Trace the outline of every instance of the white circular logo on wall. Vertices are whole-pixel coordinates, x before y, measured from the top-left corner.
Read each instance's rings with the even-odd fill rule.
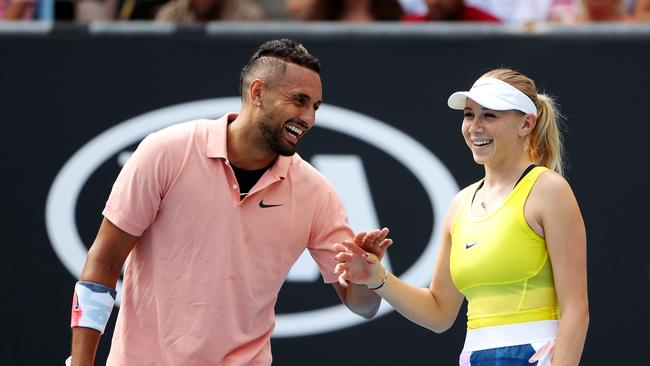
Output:
[[[140,141],[149,133],[179,122],[209,117],[217,117],[240,109],[240,97],[228,97],[184,103],[149,112],[120,123],[99,135],[82,147],[68,160],[54,180],[48,195],[46,205],[46,228],[52,245],[58,257],[72,275],[79,279],[87,254],[87,249],[80,237],[75,220],[75,212],[79,195],[90,176],[107,160],[127,147]],[[404,272],[400,275],[401,279],[418,286],[428,286],[437,251],[437,244],[447,207],[458,190],[458,186],[447,168],[426,148],[409,136],[385,123],[359,113],[330,105],[322,105],[318,112],[317,127],[328,129],[350,136],[371,145],[393,157],[402,164],[419,180],[428,196],[434,211],[434,223],[428,242],[421,256]],[[289,337],[315,334],[342,329],[366,321],[348,310],[343,304],[318,309],[277,315],[274,337]],[[378,316],[391,312],[393,308],[383,301]],[[120,280],[117,285],[119,303],[122,284]]]

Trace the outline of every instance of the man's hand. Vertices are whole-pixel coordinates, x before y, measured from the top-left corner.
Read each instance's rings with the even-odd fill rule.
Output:
[[[381,261],[388,247],[393,244],[392,240],[387,238],[389,231],[387,227],[380,230],[373,230],[369,232],[360,232],[355,235],[354,239],[354,243],[365,251],[373,254]]]
[[[360,232],[355,235],[354,241],[345,241],[340,244],[335,244],[334,248],[337,253],[336,258],[339,263],[335,266],[335,271],[339,276],[339,282],[343,287],[347,287],[349,282],[371,286],[382,281],[384,275],[386,270],[382,267],[380,261],[386,250],[393,242],[391,239],[386,239],[389,229],[385,228],[381,230],[374,230],[370,232]]]

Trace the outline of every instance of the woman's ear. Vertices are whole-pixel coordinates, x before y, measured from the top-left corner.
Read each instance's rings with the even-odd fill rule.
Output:
[[[533,114],[526,114],[524,119],[521,123],[519,129],[518,134],[520,138],[524,137],[530,134],[534,129],[536,125],[537,121],[537,116]]]

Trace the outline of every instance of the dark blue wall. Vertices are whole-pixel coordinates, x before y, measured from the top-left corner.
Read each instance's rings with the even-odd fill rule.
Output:
[[[467,89],[481,73],[498,66],[514,67],[536,79],[539,87],[556,96],[567,119],[565,139],[569,166],[567,175],[577,197],[587,226],[591,324],[583,358],[583,365],[628,365],[646,358],[649,296],[648,204],[649,96],[650,32],[633,35],[599,34],[532,35],[471,32],[460,35],[422,32],[346,32],[329,34],[295,31],[287,35],[301,40],[321,61],[325,103],[373,117],[398,129],[421,144],[443,162],[461,188],[481,177],[481,169],[474,165],[460,135],[461,113],[447,109],[446,100],[451,91]],[[114,125],[152,110],[195,100],[237,96],[239,68],[262,41],[279,36],[283,32],[208,34],[197,28],[168,34],[93,34],[74,28],[43,34],[0,34],[0,90],[2,131],[2,254],[0,261],[4,280],[0,365],[62,364],[70,349],[69,310],[75,277],[68,271],[54,251],[46,229],[45,208],[52,183],[64,164],[86,143]],[[378,319],[333,332],[272,340],[275,365],[378,365],[455,364],[464,339],[464,308],[452,330],[440,335],[424,330],[393,312]],[[317,154],[354,154],[362,158],[380,224],[391,227],[396,243],[391,250],[394,271],[400,275],[423,253],[436,216],[420,182],[399,159],[376,147],[335,131],[317,128],[304,142],[301,153],[308,159]],[[89,246],[101,219],[100,212],[119,167],[113,155],[92,172],[78,196],[75,220],[81,239]],[[277,308],[279,315],[337,304],[333,289],[318,283],[287,283],[280,295]],[[99,350],[98,364],[104,364],[116,311]]]

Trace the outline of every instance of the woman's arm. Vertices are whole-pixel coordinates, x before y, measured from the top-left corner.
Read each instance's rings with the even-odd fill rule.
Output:
[[[389,273],[382,287],[374,291],[392,305],[397,311],[408,319],[422,326],[439,333],[448,329],[455,320],[463,300],[463,296],[456,288],[452,281],[449,268],[451,244],[451,225],[458,209],[460,193],[453,201],[449,209],[446,217],[435,268],[429,288],[418,288]],[[354,283],[364,284],[372,288],[382,283],[386,271],[381,265],[378,259],[372,254],[366,254],[364,260],[367,264],[366,269],[359,265],[360,257],[365,253],[350,243],[335,246],[338,253],[337,258],[340,262],[337,266],[336,271],[340,276],[340,282],[350,281]]]
[[[552,173],[548,173],[541,175],[531,194],[531,202],[538,202],[535,206],[539,213],[539,218],[544,234],[553,270],[556,291],[560,308],[561,317],[553,357],[553,366],[578,365],[584,345],[589,321],[588,299],[587,292],[586,245],[586,233],[584,223],[575,197],[569,185],[562,176]]]

